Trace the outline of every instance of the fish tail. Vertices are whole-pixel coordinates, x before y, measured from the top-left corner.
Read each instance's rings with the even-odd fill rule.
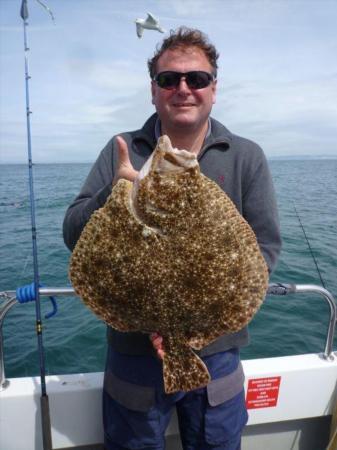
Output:
[[[179,391],[188,391],[206,386],[210,381],[210,375],[206,366],[204,363],[194,352],[188,345],[176,342],[171,339],[164,339],[165,353],[163,361],[163,367],[164,387],[167,394]]]

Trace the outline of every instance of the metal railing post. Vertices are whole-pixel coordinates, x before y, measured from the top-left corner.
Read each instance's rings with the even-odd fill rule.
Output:
[[[312,285],[296,285],[296,292],[312,292],[320,294],[327,302],[329,306],[330,311],[329,324],[326,339],[325,347],[323,355],[324,359],[334,359],[333,352],[333,341],[335,332],[337,317],[337,306],[333,296],[328,290],[320,286]]]
[[[1,391],[7,388],[9,384],[9,380],[6,380],[5,373],[4,360],[3,337],[2,332],[2,328],[4,320],[6,314],[17,302],[16,298],[10,298],[2,307],[0,311],[0,391]]]

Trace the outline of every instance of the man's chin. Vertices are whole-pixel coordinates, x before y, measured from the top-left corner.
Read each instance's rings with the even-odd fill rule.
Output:
[[[172,121],[173,124],[178,127],[183,127],[192,128],[196,127],[198,122],[194,118],[187,115],[180,114],[180,115],[175,116],[173,120]]]

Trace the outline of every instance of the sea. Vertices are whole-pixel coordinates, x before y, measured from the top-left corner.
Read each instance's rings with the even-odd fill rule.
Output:
[[[271,282],[321,285],[321,281],[314,259],[317,263],[324,285],[337,299],[337,159],[300,159],[270,159],[269,163],[274,181],[279,209],[283,247],[277,267],[271,278]],[[251,343],[241,351],[242,359],[261,358],[317,352],[323,352],[328,324],[329,308],[326,302],[316,294],[297,293],[285,296],[268,296],[263,305],[249,326]],[[36,219],[39,272],[41,282],[48,287],[69,287],[68,266],[70,253],[63,243],[62,224],[67,207],[78,193],[90,169],[91,164],[35,164],[34,169],[34,188],[36,200]],[[50,319],[43,319],[43,340],[46,374],[62,374],[78,372],[95,372],[104,370],[106,343],[106,326],[76,297],[58,297],[58,313]],[[33,266],[29,192],[28,169],[26,165],[0,165],[0,291],[13,290],[33,281]],[[3,330],[6,377],[14,377],[38,375],[39,363],[35,325],[35,307],[33,303],[15,305],[8,313],[4,321]],[[49,298],[41,297],[42,317],[53,309]]]

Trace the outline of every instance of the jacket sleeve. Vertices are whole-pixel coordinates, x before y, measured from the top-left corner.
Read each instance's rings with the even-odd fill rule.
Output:
[[[257,146],[255,148],[255,156],[254,160],[247,160],[250,166],[246,173],[250,174],[244,179],[242,194],[242,205],[243,215],[255,232],[260,248],[268,267],[270,273],[275,269],[281,249],[281,238],[278,211],[275,193],[271,175],[268,164],[262,149]]]
[[[71,204],[66,212],[63,224],[63,236],[66,246],[72,251],[76,244],[84,227],[88,221],[92,213],[99,208],[103,206],[112,189],[113,171],[113,141],[112,139],[102,151],[91,170],[79,194]]]

